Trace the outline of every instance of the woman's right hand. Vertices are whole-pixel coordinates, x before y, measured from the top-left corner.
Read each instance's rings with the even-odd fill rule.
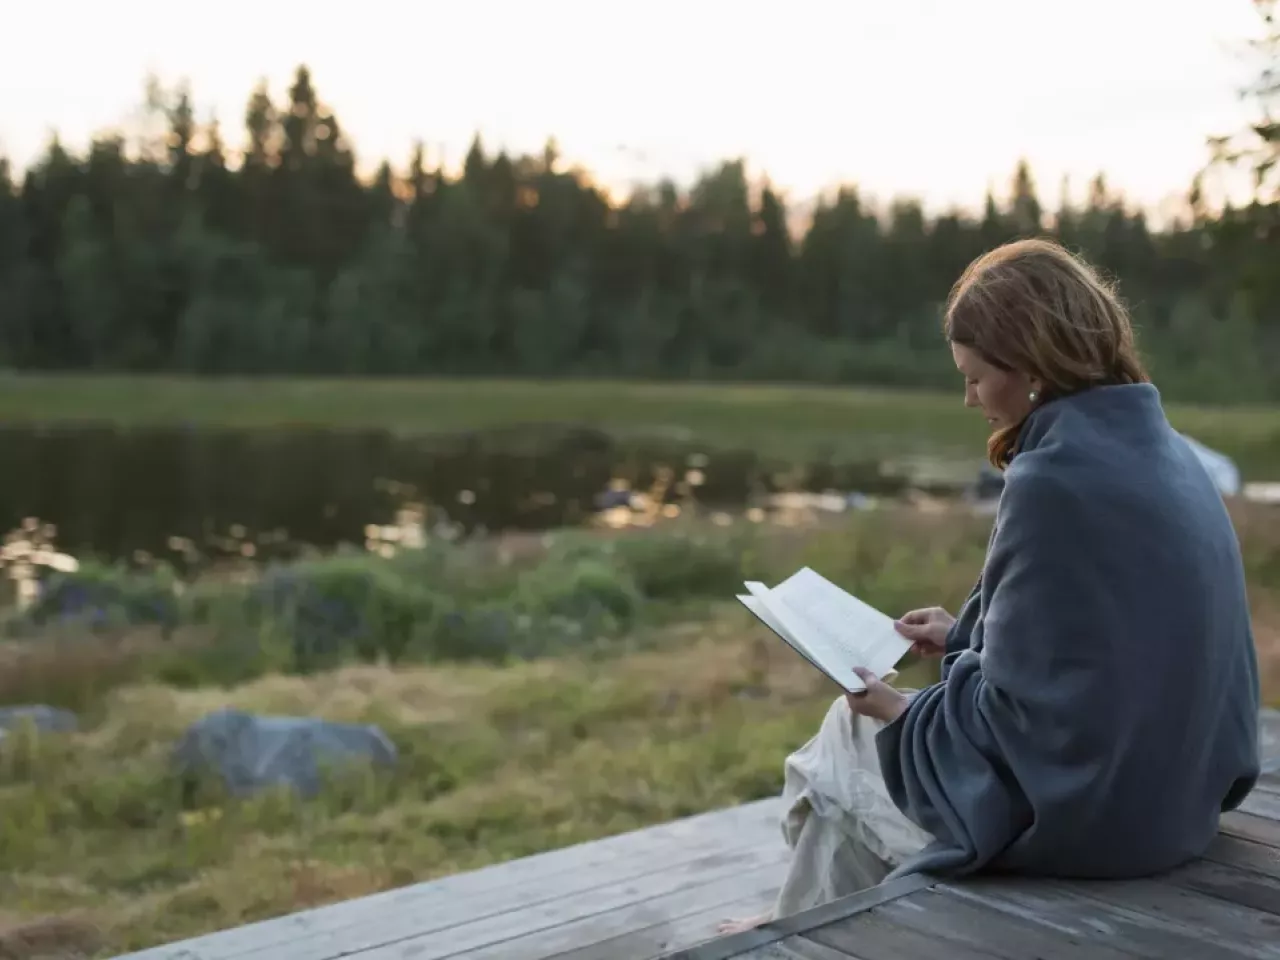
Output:
[[[939,606],[909,611],[894,623],[898,633],[913,642],[912,652],[922,657],[941,657],[946,651],[946,635],[956,619]]]

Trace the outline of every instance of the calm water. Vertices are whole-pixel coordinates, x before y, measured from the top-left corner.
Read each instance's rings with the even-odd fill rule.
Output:
[[[584,523],[608,507],[627,503],[630,490],[685,509],[739,510],[774,492],[831,490],[892,493],[901,483],[881,477],[878,465],[790,467],[765,463],[749,452],[709,453],[670,444],[620,444],[597,432],[568,430],[473,435],[442,440],[403,438],[379,431],[154,429],[73,428],[0,428],[5,467],[0,474],[0,530],[11,530],[29,516],[57,526],[57,548],[75,555],[142,559],[141,554],[182,563],[222,555],[289,556],[305,545],[319,547],[365,543],[369,524],[391,524],[406,504],[425,512],[428,528],[446,521],[454,531],[537,530]]]

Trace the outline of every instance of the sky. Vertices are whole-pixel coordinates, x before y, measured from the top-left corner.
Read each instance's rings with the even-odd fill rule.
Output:
[[[684,183],[721,159],[740,156],[795,201],[847,182],[878,198],[913,195],[932,208],[979,205],[989,184],[1003,192],[1019,157],[1029,160],[1045,203],[1056,206],[1063,175],[1070,175],[1077,197],[1099,169],[1135,202],[1153,209],[1183,194],[1207,158],[1206,136],[1238,130],[1252,115],[1236,91],[1250,76],[1239,49],[1261,26],[1250,0],[662,0],[539,0],[362,0],[352,3],[281,0],[223,0],[211,5],[140,0],[80,1],[71,13],[64,4],[20,4],[6,11],[0,70],[0,149],[25,168],[56,129],[66,144],[80,149],[94,132],[123,125],[137,111],[149,71],[168,84],[188,80],[201,117],[217,112],[226,139],[239,144],[244,106],[255,81],[265,76],[278,103],[298,62],[310,65],[317,89],[370,167],[385,156],[402,166],[416,138],[449,164],[459,162],[475,131],[490,145],[533,152],[554,135],[567,162],[584,166],[611,189],[669,174]]]

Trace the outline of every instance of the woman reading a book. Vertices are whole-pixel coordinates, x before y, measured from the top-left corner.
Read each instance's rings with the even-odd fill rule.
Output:
[[[1202,854],[1217,831],[1220,813],[1238,806],[1258,778],[1258,674],[1238,541],[1221,496],[1185,439],[1172,429],[1136,352],[1130,320],[1112,289],[1087,266],[1055,244],[1032,239],[1000,247],[972,263],[950,293],[943,328],[965,383],[965,403],[985,416],[992,429],[987,455],[1005,481],[979,582],[955,619],[938,607],[907,613],[896,625],[921,654],[941,657],[941,681],[919,692],[902,692],[864,672],[866,691],[836,700],[816,737],[786,761],[784,834],[793,848],[792,864],[772,914],[725,925],[726,932],[806,909],[897,876],[920,872],[953,877],[984,870],[1068,878],[1130,878],[1158,873]]]

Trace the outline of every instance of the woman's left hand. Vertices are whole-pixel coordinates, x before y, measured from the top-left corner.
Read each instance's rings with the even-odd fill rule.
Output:
[[[883,682],[870,671],[855,667],[855,671],[867,687],[866,692],[846,693],[846,699],[850,708],[853,713],[873,718],[888,724],[897,719],[907,708],[909,701],[906,696],[891,686]]]

